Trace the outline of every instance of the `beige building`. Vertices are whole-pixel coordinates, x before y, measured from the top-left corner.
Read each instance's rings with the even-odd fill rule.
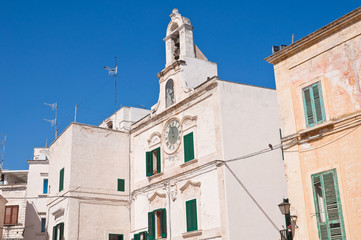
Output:
[[[361,8],[357,9],[270,56],[265,60],[274,65],[282,132],[289,199],[291,206],[291,217],[293,221],[294,239],[302,240],[307,239],[360,239],[361,231],[361,166],[360,162],[361,148]]]
[[[3,238],[4,221],[5,219],[5,205],[8,201],[1,195],[0,196],[0,240],[4,239]]]
[[[2,170],[0,185],[0,189],[2,192],[2,196],[8,201],[5,206],[4,222],[3,235],[3,240],[15,240],[24,239],[25,224],[26,206],[27,205],[26,198],[27,179],[28,171],[26,170]]]

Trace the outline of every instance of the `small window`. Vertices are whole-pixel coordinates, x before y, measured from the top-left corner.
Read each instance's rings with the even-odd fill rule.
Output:
[[[109,129],[113,129],[113,122],[112,121],[108,121],[110,122],[106,122],[108,123],[106,124]]]
[[[43,179],[43,194],[47,194],[48,192],[48,179]]]
[[[60,171],[59,178],[59,192],[61,192],[63,190],[64,186],[64,169],[63,167]]]
[[[193,136],[193,132],[191,132],[183,137],[184,143],[184,161],[187,162],[194,159],[194,145]]]
[[[174,105],[174,84],[172,79],[169,79],[166,84],[165,91],[166,107],[166,108],[172,105],[173,103]]]
[[[166,214],[166,210],[164,209],[159,209],[148,213],[148,238],[149,240],[165,238],[167,237],[167,229],[166,220],[167,222]]]
[[[303,89],[303,96],[304,108],[306,124],[307,127],[312,127],[325,121],[325,114],[322,95],[320,82],[318,82],[314,84]]]
[[[118,189],[117,187],[118,191],[120,191],[124,192],[125,190],[125,180],[123,179],[118,179]]]
[[[53,227],[53,240],[63,240],[64,230],[64,223],[61,223],[57,224],[57,225]]]
[[[146,153],[146,176],[151,176],[161,172],[161,153],[160,148],[158,148]]]
[[[141,232],[137,234],[134,234],[134,240],[147,240],[148,238],[148,234],[145,230],[144,232]]]
[[[192,200],[186,201],[186,218],[187,228],[187,232],[198,230],[197,217],[197,206],[196,199],[194,199]]]
[[[41,218],[41,232],[45,232],[46,228],[46,218]]]
[[[123,235],[121,234],[109,234],[109,240],[123,240]]]
[[[19,206],[17,205],[15,206],[5,206],[5,212],[4,225],[14,225],[18,223],[18,216]]]

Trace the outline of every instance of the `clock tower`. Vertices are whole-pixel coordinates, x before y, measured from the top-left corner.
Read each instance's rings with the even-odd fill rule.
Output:
[[[164,39],[166,50],[166,61],[165,68],[156,76],[159,78],[160,90],[158,102],[152,108],[152,114],[158,114],[179,102],[190,96],[194,88],[205,82],[210,78],[217,76],[217,64],[209,61],[196,45],[193,43],[193,27],[189,19],[181,15],[178,11],[178,9],[173,9],[172,13],[170,14],[171,20],[167,27],[166,36]]]

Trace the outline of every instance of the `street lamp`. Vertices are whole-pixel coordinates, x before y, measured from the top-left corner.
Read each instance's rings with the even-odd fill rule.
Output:
[[[290,213],[290,203],[288,202],[288,198],[287,200],[285,199],[284,198],[283,202],[278,205],[278,206],[280,210],[283,215],[289,215]]]

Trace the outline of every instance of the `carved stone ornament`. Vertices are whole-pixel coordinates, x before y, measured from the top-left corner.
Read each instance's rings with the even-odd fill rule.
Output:
[[[148,197],[149,202],[151,202],[156,199],[156,197],[162,198],[166,198],[166,193],[162,193],[154,192],[153,194]]]
[[[159,143],[161,140],[161,134],[159,132],[156,132],[152,133],[148,140],[147,140],[149,145],[153,145]]]
[[[177,197],[177,185],[173,184],[175,185],[171,185],[170,189],[170,193],[172,201],[175,201]]]
[[[201,182],[194,182],[190,180],[189,180],[180,188],[181,192],[182,192],[188,188],[190,186],[196,187],[200,187],[201,186]]]
[[[184,130],[186,130],[194,126],[196,126],[197,122],[197,116],[190,116],[188,115],[184,117],[183,118],[181,122],[182,125]]]

